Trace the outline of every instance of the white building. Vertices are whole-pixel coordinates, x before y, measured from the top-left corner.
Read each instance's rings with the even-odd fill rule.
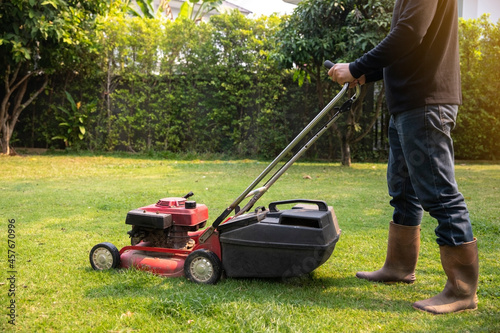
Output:
[[[490,13],[490,19],[494,24],[500,20],[500,0],[458,0],[459,13],[459,17],[462,17],[466,19],[472,19],[477,18],[481,16],[486,13]]]

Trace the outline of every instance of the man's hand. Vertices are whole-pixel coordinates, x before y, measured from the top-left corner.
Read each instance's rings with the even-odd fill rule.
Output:
[[[364,75],[357,79],[353,77],[349,69],[349,63],[337,63],[329,70],[328,74],[332,79],[334,81],[342,85],[346,83],[350,83],[350,87],[353,87],[357,85],[362,85],[366,83],[366,79]]]

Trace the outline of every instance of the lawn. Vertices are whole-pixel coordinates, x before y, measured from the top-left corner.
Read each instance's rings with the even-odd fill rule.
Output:
[[[181,278],[163,278],[138,270],[93,271],[87,258],[93,245],[105,241],[111,242],[120,248],[130,243],[125,217],[128,211],[152,203],[163,197],[181,196],[193,190],[195,201],[208,205],[210,217],[214,220],[268,164],[257,161],[182,160],[119,156],[41,155],[26,155],[13,157],[1,156],[0,191],[1,244],[0,331],[39,332],[442,332],[500,332],[500,241],[500,164],[458,163],[456,169],[459,186],[467,201],[480,250],[479,310],[470,312],[436,316],[414,310],[411,302],[432,296],[441,291],[445,282],[434,233],[435,222],[426,214],[422,226],[422,242],[416,281],[413,285],[372,283],[355,278],[356,271],[378,269],[385,258],[387,232],[391,214],[385,182],[385,165],[365,163],[346,168],[334,163],[296,163],[258,203],[265,206],[271,201],[297,198],[320,199],[334,207],[343,233],[331,258],[308,276],[283,280],[223,279],[216,285],[198,285]],[[15,241],[15,260],[8,261],[9,238]],[[9,316],[11,303],[15,305],[15,326],[11,325]],[[9,220],[16,230],[9,234]]]

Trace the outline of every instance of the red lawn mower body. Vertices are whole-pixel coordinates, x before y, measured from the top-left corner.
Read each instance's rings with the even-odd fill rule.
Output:
[[[123,247],[119,252],[111,243],[101,243],[95,246],[90,253],[90,261],[93,268],[99,270],[111,268],[136,268],[167,277],[178,277],[185,276],[196,283],[214,284],[219,280],[223,272],[229,277],[285,278],[307,274],[323,264],[330,257],[341,234],[334,211],[322,201],[301,199],[272,202],[267,209],[260,207],[253,212],[230,218],[223,222],[202,241],[201,237],[210,229],[203,229],[208,218],[207,206],[181,198],[164,198],[154,204],[129,211],[125,222],[133,228],[128,232],[132,245]],[[291,209],[279,210],[278,205],[294,205]]]

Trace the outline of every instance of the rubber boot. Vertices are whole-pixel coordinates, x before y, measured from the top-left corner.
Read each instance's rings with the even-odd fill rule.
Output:
[[[386,260],[384,266],[379,270],[372,272],[357,272],[355,277],[375,282],[391,283],[402,282],[411,284],[416,280],[415,275],[415,269],[418,257],[420,245],[420,226],[410,226],[398,225],[391,221],[389,229],[388,243]]]
[[[443,268],[448,278],[443,291],[434,297],[421,301],[415,302],[412,306],[416,309],[426,311],[435,314],[440,314],[477,309],[478,300],[476,292],[477,292],[479,270],[478,259],[477,241],[474,237],[474,241],[462,244],[454,247],[445,245],[440,247],[440,255]]]

